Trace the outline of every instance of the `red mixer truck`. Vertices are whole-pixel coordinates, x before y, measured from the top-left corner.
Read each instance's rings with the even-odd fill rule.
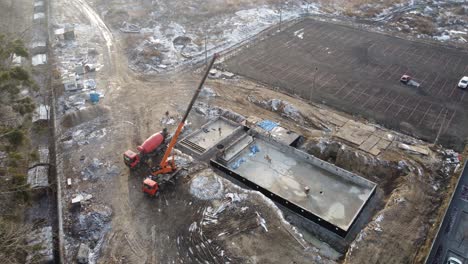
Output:
[[[132,150],[128,150],[124,152],[124,161],[127,166],[132,169],[138,166],[142,160],[144,160],[149,157],[161,151],[165,146],[164,142],[167,137],[167,132],[165,128],[163,131],[156,133],[152,135],[144,141],[141,145],[137,147],[138,153],[136,153]]]

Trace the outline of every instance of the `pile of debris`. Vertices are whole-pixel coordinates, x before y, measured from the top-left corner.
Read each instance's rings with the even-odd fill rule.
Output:
[[[427,1],[427,3],[415,4],[407,6],[396,7],[377,16],[379,21],[386,21],[390,27],[407,34],[411,34],[419,38],[432,38],[439,41],[449,41],[461,43],[467,43],[468,39],[468,32],[467,27],[468,21],[467,17],[468,11],[468,5],[458,1]]]
[[[182,65],[191,65],[205,60],[205,52],[209,56],[216,52],[220,52],[252,37],[278,22],[280,18],[286,21],[299,17],[306,12],[311,13],[321,13],[319,4],[315,3],[290,2],[282,6],[281,13],[273,6],[265,5],[254,8],[241,10],[230,14],[223,12],[197,23],[198,20],[188,20],[191,22],[180,20],[178,15],[175,19],[168,18],[167,14],[161,14],[161,10],[174,10],[178,2],[166,2],[157,4],[158,8],[151,13],[150,17],[146,17],[139,23],[149,25],[141,28],[137,25],[124,22],[119,31],[126,33],[142,33],[138,39],[130,41],[127,48],[129,52],[129,67],[135,71],[149,73],[156,73],[170,70]],[[219,74],[211,74],[215,78],[233,78],[232,74],[228,72],[219,72]],[[148,20],[156,23],[147,23]]]
[[[72,207],[71,219],[65,219],[71,222],[70,227],[70,234],[73,236],[68,236],[67,239],[74,240],[70,245],[74,245],[73,247],[77,253],[76,257],[78,263],[95,263],[97,259],[100,250],[103,244],[105,235],[110,230],[110,222],[112,214],[112,210],[108,207],[103,205],[89,205],[85,207],[82,202],[78,207]],[[77,239],[72,239],[73,237]]]
[[[141,30],[139,26],[135,24],[133,24],[129,23],[125,21],[122,23],[122,27],[120,29],[121,32],[126,33],[140,33]]]
[[[194,106],[195,111],[203,116],[207,117],[209,119],[215,119],[221,116],[238,123],[240,123],[247,119],[243,116],[239,114],[228,109],[225,109],[217,106],[213,106],[203,102],[196,102]]]
[[[80,25],[72,31],[64,31],[67,27],[56,29],[56,36],[59,32],[65,38],[56,38],[55,50],[57,54],[57,59],[56,68],[54,75],[56,79],[61,79],[65,93],[63,97],[59,100],[62,113],[77,111],[86,108],[86,102],[96,103],[100,98],[104,97],[103,93],[97,90],[97,84],[95,80],[96,72],[100,70],[103,66],[98,62],[99,57],[95,47],[81,47],[79,42],[75,38],[74,32],[78,30],[82,31],[87,30],[85,26]],[[83,32],[82,36],[87,36]]]
[[[286,118],[294,121],[301,125],[315,128],[320,129],[328,130],[328,126],[327,126],[322,122],[314,117],[305,115],[298,109],[292,104],[286,101],[279,99],[268,99],[258,98],[250,94],[247,99],[251,102],[263,108],[277,113]]]

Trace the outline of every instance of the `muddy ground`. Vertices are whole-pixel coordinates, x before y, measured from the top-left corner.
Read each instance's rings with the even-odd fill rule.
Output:
[[[206,205],[188,194],[188,183],[166,188],[167,192],[161,194],[160,199],[149,199],[140,192],[141,175],[132,177],[121,161],[123,151],[139,144],[149,135],[163,128],[159,121],[166,111],[173,113],[181,113],[185,107],[187,94],[191,94],[199,79],[199,75],[181,74],[174,76],[164,76],[146,80],[130,72],[117,42],[106,42],[111,45],[104,45],[105,39],[84,27],[76,30],[78,38],[96,38],[98,45],[91,44],[98,52],[97,61],[105,65],[96,78],[99,89],[106,95],[97,106],[86,105],[77,112],[64,106],[66,101],[72,94],[57,92],[62,96],[57,107],[59,120],[58,124],[65,125],[59,129],[58,143],[60,152],[58,159],[58,168],[63,177],[63,187],[69,177],[73,185],[63,191],[64,210],[66,262],[71,262],[75,259],[80,243],[84,243],[91,247],[90,261],[96,262],[99,257],[99,263],[157,263],[175,260],[190,263],[190,256],[179,256],[188,251],[187,246],[181,249],[177,248],[177,237],[187,231],[197,217],[187,217],[187,212],[199,213]],[[252,206],[266,213],[267,224],[271,227],[266,235],[260,235],[262,229],[255,227],[257,235],[268,245],[268,241],[273,242],[270,236],[282,237],[285,244],[272,245],[256,251],[255,255],[247,254],[249,259],[257,258],[270,262],[276,259],[296,259],[300,263],[316,254],[300,251],[304,248],[287,231],[276,228],[281,227],[278,216],[262,209],[262,204],[266,207],[266,202],[260,201]],[[82,13],[78,13],[63,2],[52,2],[55,23],[82,23],[93,26],[96,31],[102,25],[80,1],[73,1],[72,6],[81,8]],[[239,263],[244,263],[245,257],[242,251],[250,249],[250,232],[232,237],[239,240],[239,247],[231,243],[218,254],[228,256]],[[91,199],[79,209],[73,208],[70,203],[77,194],[92,195]],[[57,48],[57,66],[62,67],[64,57],[74,51],[67,48]],[[269,253],[270,248],[277,248],[276,254]],[[58,81],[55,86],[58,92],[62,89]],[[290,248],[286,254],[280,248]],[[107,53],[109,47],[111,54]]]
[[[280,27],[279,22],[298,18],[309,15],[327,20],[341,20],[351,24],[358,20],[373,30],[418,39],[443,41],[463,46],[467,41],[464,37],[467,33],[464,26],[467,22],[466,14],[467,6],[458,1],[436,1],[428,0],[410,1],[390,0],[368,1],[357,0],[349,1],[335,0],[278,2],[274,0],[262,1],[230,1],[220,5],[215,1],[201,3],[190,1],[177,1],[173,2],[140,0],[132,2],[122,1],[97,1],[92,3],[105,22],[118,36],[129,61],[130,68],[136,71],[148,73],[163,72],[205,60],[205,50],[209,54],[222,51],[243,41],[247,41],[253,36],[274,25]]]
[[[355,146],[333,137],[333,131],[338,129],[327,117],[338,115],[345,119],[353,119],[348,115],[336,112],[324,106],[312,106],[304,101],[239,78],[228,80],[213,80],[206,83],[217,92],[218,96],[203,99],[205,103],[227,108],[246,116],[253,115],[278,121],[283,125],[308,137],[304,150],[364,176],[378,183],[382,198],[372,217],[346,254],[338,259],[326,253],[322,242],[303,242],[290,226],[284,223],[275,206],[257,193],[249,193],[247,197],[237,200],[225,195],[231,193],[246,194],[234,185],[222,180],[225,192],[206,202],[189,190],[198,177],[191,173],[186,177],[180,177],[174,185],[166,185],[157,199],[146,198],[140,191],[141,175],[131,175],[122,162],[122,153],[128,149],[134,149],[150,135],[164,127],[160,122],[167,110],[176,119],[181,115],[201,76],[202,69],[151,76],[136,73],[130,69],[126,38],[106,16],[103,6],[94,9],[84,0],[61,1],[51,1],[52,24],[55,29],[68,23],[75,23],[76,41],[65,42],[54,40],[54,65],[62,75],[74,58],[86,57],[103,66],[91,76],[97,81],[97,89],[104,95],[98,104],[92,106],[88,100],[78,101],[74,96],[80,92],[64,92],[59,78],[52,84],[57,93],[57,118],[58,170],[64,190],[65,256],[67,263],[75,260],[80,243],[86,244],[92,249],[89,255],[91,263],[163,263],[171,261],[191,264],[194,260],[225,261],[227,257],[236,263],[325,263],[334,262],[361,263],[392,262],[396,263],[421,262],[425,252],[418,250],[429,242],[441,200],[440,192],[449,192],[447,185],[455,164],[444,171],[438,171],[447,164],[440,162],[443,155],[435,147],[428,158],[409,154],[394,146],[377,158],[357,150]],[[196,236],[196,232],[208,207],[216,208],[225,203],[228,208],[219,215],[227,229],[246,221],[243,231],[226,238],[220,238],[221,227],[214,225],[209,237]],[[278,98],[292,103],[302,114],[292,116],[260,106],[251,96],[259,100]],[[71,202],[79,193],[88,199],[80,208],[71,207]],[[189,119],[193,129],[208,119],[192,115]],[[424,146],[424,142],[401,135],[399,141]],[[200,251],[196,244],[211,248]],[[125,2],[121,6],[131,11]],[[67,178],[73,183],[67,187]],[[180,57],[180,52],[170,51]]]

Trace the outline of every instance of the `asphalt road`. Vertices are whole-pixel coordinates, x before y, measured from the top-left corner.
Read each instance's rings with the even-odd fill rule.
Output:
[[[439,142],[451,148],[461,146],[468,133],[468,119],[465,114],[465,106],[468,101],[467,91],[457,88],[457,83],[461,77],[468,74],[468,52],[447,47],[406,40],[378,33],[370,32],[346,26],[306,19],[270,37],[251,44],[226,60],[225,66],[230,71],[278,88],[289,93],[298,95],[305,99],[327,104],[343,111],[372,119],[383,125],[432,142],[441,129],[442,135]],[[418,88],[401,84],[399,79],[403,74],[407,74],[422,85]]]
[[[467,163],[466,163],[460,180],[450,205],[434,243],[426,264],[433,264],[446,263],[449,257],[454,257],[462,261],[462,263],[468,263],[468,174]]]

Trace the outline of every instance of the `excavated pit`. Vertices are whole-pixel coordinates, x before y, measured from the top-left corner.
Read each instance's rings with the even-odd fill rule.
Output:
[[[377,184],[373,182],[306,153],[288,145],[280,143],[273,138],[251,130],[247,132],[248,128],[223,118],[219,118],[206,124],[183,140],[180,145],[184,151],[197,154],[210,153],[205,158],[212,158],[211,165],[252,189],[258,190],[274,201],[330,231],[342,237],[346,237],[364,208],[375,192]],[[222,134],[217,130],[222,127]]]
[[[212,165],[228,174],[244,184],[263,193],[269,198],[330,231],[342,237],[346,236],[361,212],[376,190],[376,184],[357,175],[289,146],[283,145],[268,137],[255,133],[253,137],[249,135],[231,145],[227,148],[223,157],[211,162]]]
[[[215,151],[216,145],[221,145],[225,142],[228,142],[239,133],[243,130],[241,125],[222,117],[220,117],[207,123],[200,128],[189,135],[180,141],[178,147],[185,152],[187,152],[191,155],[196,157],[202,159],[213,154],[213,151]]]

